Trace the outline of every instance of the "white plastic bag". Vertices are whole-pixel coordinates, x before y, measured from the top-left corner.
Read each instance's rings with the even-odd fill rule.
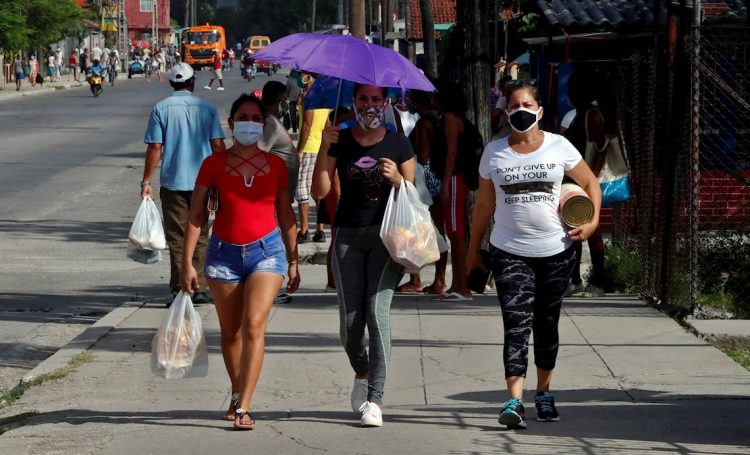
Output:
[[[427,264],[437,261],[440,255],[436,237],[436,231],[427,206],[421,203],[415,187],[403,179],[399,191],[392,187],[380,231],[380,236],[394,261],[404,266],[407,273],[415,273]]]
[[[159,211],[153,200],[147,196],[142,202],[137,212],[129,233],[129,239],[138,250],[162,250],[167,248],[164,231]]]
[[[208,372],[208,359],[207,348],[200,315],[195,311],[190,295],[180,291],[173,301],[163,321],[152,340],[151,369],[154,374],[168,379],[192,377],[205,377]]]

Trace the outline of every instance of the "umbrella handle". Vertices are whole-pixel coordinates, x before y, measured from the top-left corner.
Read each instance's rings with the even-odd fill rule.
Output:
[[[336,103],[334,111],[333,124],[337,121],[338,108],[339,108],[342,89],[342,85],[343,81],[339,77],[339,85],[337,95]]]

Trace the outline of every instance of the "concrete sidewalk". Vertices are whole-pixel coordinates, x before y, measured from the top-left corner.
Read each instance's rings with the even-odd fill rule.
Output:
[[[18,427],[0,435],[0,452],[18,454],[256,453],[260,454],[335,453],[419,454],[550,453],[700,453],[747,454],[750,450],[750,374],[717,350],[687,332],[669,318],[633,298],[623,297],[566,301],[561,322],[561,351],[553,385],[562,419],[557,423],[534,422],[532,392],[535,382],[532,368],[526,398],[529,427],[527,431],[507,431],[497,423],[498,402],[505,398],[501,360],[502,322],[494,295],[461,304],[430,301],[426,296],[397,296],[392,307],[393,351],[385,395],[384,428],[362,429],[348,404],[352,373],[338,339],[338,311],[334,294],[309,293],[295,296],[290,304],[274,306],[268,329],[266,361],[253,405],[257,428],[251,432],[235,432],[220,418],[228,405],[229,387],[219,350],[219,330],[213,307],[199,306],[209,343],[210,367],[208,378],[165,380],[150,374],[150,341],[165,312],[163,305],[130,304],[86,332],[100,330],[108,324],[115,326],[91,348],[94,359],[66,378],[31,389],[13,405],[0,410],[4,428]],[[320,273],[320,266],[303,266],[302,277]]]
[[[16,91],[15,82],[7,84],[0,84],[0,102],[15,99],[24,96],[32,96],[44,94],[53,93],[58,90],[81,87],[88,86],[88,83],[83,78],[80,82],[63,80],[59,82],[46,82],[43,84],[37,84],[34,88],[29,84],[27,80],[24,80],[20,91]]]

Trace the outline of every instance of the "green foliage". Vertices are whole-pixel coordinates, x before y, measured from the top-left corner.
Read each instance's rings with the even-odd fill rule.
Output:
[[[29,44],[29,40],[32,32],[27,25],[27,17],[25,13],[26,0],[4,0],[0,5],[0,49],[10,51],[19,50],[27,48]]]
[[[605,289],[610,292],[617,292],[630,294],[639,292],[641,288],[641,262],[639,253],[635,247],[628,245],[615,245],[608,245],[605,255]]]
[[[750,337],[727,337],[718,337],[711,341],[713,345],[722,351],[736,362],[749,371],[750,371]]]
[[[23,50],[30,48],[42,48],[63,38],[78,35],[82,29],[81,19],[83,18],[83,13],[72,0],[3,0],[0,4],[0,49],[7,51]]]
[[[699,304],[725,309],[742,318],[750,318],[750,280],[746,277],[750,276],[750,236],[739,232],[724,233],[720,232],[713,232],[710,237],[706,236],[701,242],[699,253]]]

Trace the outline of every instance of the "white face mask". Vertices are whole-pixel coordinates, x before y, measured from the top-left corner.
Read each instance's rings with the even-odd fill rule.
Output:
[[[238,121],[234,123],[233,136],[235,141],[243,145],[248,146],[255,144],[261,139],[263,132],[263,123],[248,121]]]

